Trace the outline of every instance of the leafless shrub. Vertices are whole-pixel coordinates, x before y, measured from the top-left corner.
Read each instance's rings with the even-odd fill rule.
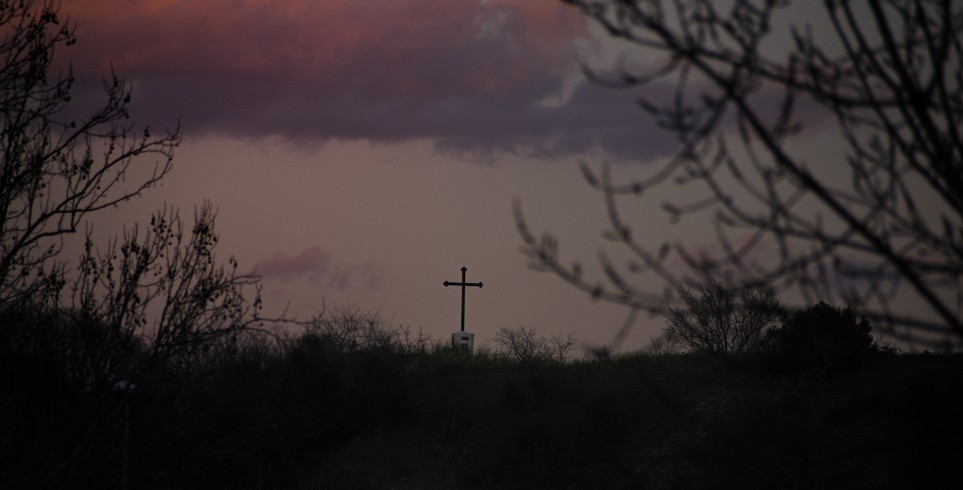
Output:
[[[501,327],[495,334],[495,343],[505,349],[510,356],[523,363],[528,363],[540,360],[548,360],[553,362],[562,363],[566,361],[574,350],[576,343],[574,336],[570,333],[564,335],[560,333],[548,338],[538,335],[536,328],[532,326],[520,326],[516,328]]]
[[[776,326],[782,317],[783,309],[771,290],[744,287],[736,289],[719,282],[699,283],[695,288],[683,288],[681,294],[685,307],[672,307],[665,315],[667,323],[666,336],[677,340],[693,351],[722,355],[726,359],[736,358],[754,350],[761,341],[766,331]]]
[[[431,350],[433,345],[430,336],[420,330],[412,332],[411,327],[406,325],[397,325],[390,319],[386,319],[380,310],[363,310],[356,305],[342,304],[330,308],[323,303],[321,309],[304,325],[306,333],[318,336],[334,350],[342,353],[363,350],[381,350],[404,353],[427,352]]]
[[[555,362],[559,363],[563,363],[568,360],[574,351],[577,342],[573,334],[569,333],[559,333],[550,337],[547,342],[548,357]]]
[[[681,348],[679,340],[669,331],[667,331],[662,334],[651,339],[650,343],[643,349],[643,353],[651,355],[660,356],[675,354],[680,352]]]
[[[217,261],[214,251],[219,238],[214,230],[216,212],[208,202],[195,210],[193,227],[186,231],[178,211],[167,206],[153,215],[145,230],[136,225],[125,231],[122,238],[111,240],[102,251],[88,238],[72,293],[73,309],[104,324],[108,332],[126,339],[140,337],[145,343],[152,362],[159,362],[211,344],[225,337],[262,326],[259,278],[255,275],[238,273],[238,261],[231,256],[227,267]]]

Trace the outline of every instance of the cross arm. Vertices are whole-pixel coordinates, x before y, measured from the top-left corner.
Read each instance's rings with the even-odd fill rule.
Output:
[[[449,286],[468,286],[483,287],[483,283],[481,282],[474,283],[460,282],[456,282],[444,281],[443,285],[446,287]]]

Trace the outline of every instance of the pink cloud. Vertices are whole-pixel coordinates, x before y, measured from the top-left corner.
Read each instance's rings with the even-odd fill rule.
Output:
[[[312,246],[304,249],[292,256],[283,251],[277,251],[274,255],[258,261],[254,271],[265,280],[305,280],[313,284],[321,284],[339,290],[345,290],[359,287],[365,290],[376,290],[383,286],[384,280],[382,271],[371,263],[359,265],[340,266],[334,263],[330,253],[319,246]]]
[[[318,246],[304,248],[293,257],[282,251],[277,251],[273,256],[260,260],[256,266],[256,270],[263,278],[273,278],[288,279],[298,277],[305,277],[312,282],[317,282],[331,267],[331,258],[329,253]]]
[[[64,8],[81,27],[81,40],[94,46],[87,50],[89,56],[101,63],[98,69],[107,68],[111,62],[128,64],[126,68],[138,71],[210,67],[211,62],[219,67],[251,72],[289,67],[303,73],[323,73],[326,69],[350,62],[355,54],[375,48],[381,53],[404,57],[450,45],[461,47],[488,39],[512,41],[516,49],[542,54],[538,59],[515,61],[513,68],[531,71],[546,63],[567,61],[565,43],[582,29],[581,17],[572,9],[564,8],[555,0],[522,0],[490,2],[486,5],[455,0],[350,0],[228,1],[158,0],[117,3],[111,0],[76,0]],[[370,60],[375,65],[392,59]],[[205,64],[193,63],[202,58]]]
[[[545,108],[538,102],[561,91],[566,77],[575,66],[572,42],[586,31],[580,13],[556,0],[492,0],[484,2],[457,0],[349,0],[233,1],[143,0],[119,3],[109,0],[75,0],[62,8],[78,25],[78,43],[61,53],[72,61],[78,80],[78,98],[100,98],[100,79],[111,69],[136,84],[131,114],[137,122],[168,128],[179,120],[188,136],[215,133],[241,137],[275,135],[306,142],[334,139],[361,139],[383,142],[430,138],[441,149],[456,152],[528,149],[536,153],[555,154],[581,151],[597,145],[623,153],[658,153],[674,146],[634,105],[630,94],[583,84],[564,108]]]

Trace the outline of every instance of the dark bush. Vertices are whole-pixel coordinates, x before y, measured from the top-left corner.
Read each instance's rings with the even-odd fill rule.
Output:
[[[836,308],[821,302],[809,308],[796,312],[789,317],[782,327],[769,331],[764,347],[770,368],[781,374],[821,381],[849,372],[864,368],[878,348],[870,333],[871,327],[865,319],[857,321],[853,310]]]
[[[0,488],[25,488],[48,487],[94,488],[119,481],[120,454],[118,440],[122,423],[120,398],[112,392],[113,383],[124,378],[137,353],[135,341],[116,338],[112,330],[105,325],[75,312],[32,304],[18,304],[5,306],[0,312]]]

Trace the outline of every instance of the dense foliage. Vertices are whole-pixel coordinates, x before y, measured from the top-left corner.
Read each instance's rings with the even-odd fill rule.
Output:
[[[810,376],[818,380],[865,368],[879,349],[870,333],[871,327],[865,319],[857,320],[852,310],[836,308],[821,302],[810,308],[794,313],[782,327],[769,332],[766,348],[771,364],[778,372],[798,376]]]

